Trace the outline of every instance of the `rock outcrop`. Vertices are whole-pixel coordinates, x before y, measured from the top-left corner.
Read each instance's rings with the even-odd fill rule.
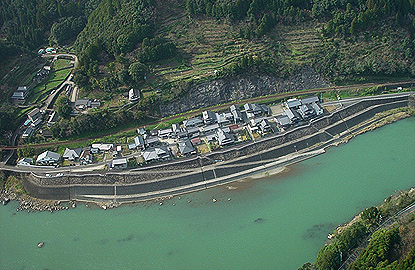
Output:
[[[184,112],[190,110],[201,108],[233,101],[279,93],[318,88],[330,86],[315,70],[310,67],[305,67],[300,70],[289,77],[284,79],[273,77],[265,75],[240,76],[230,79],[220,79],[198,85],[193,87],[183,96],[167,104],[161,105],[161,112],[163,116],[171,115]]]

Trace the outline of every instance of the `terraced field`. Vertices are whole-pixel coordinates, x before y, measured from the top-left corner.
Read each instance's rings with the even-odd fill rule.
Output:
[[[156,65],[152,67],[155,76],[160,77],[159,81],[168,81],[172,82],[182,80],[202,80],[214,75],[219,68],[226,66],[246,55],[258,56],[270,49],[270,40],[266,39],[257,41],[252,41],[240,38],[237,35],[239,29],[225,21],[218,21],[212,18],[200,17],[196,19],[188,17],[182,8],[176,8],[167,12],[161,11],[159,21],[160,25],[158,34],[166,37],[174,41],[178,49],[180,57],[169,62]],[[165,18],[162,14],[168,14]]]

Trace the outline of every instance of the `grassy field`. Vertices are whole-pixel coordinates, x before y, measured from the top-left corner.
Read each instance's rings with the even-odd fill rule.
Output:
[[[71,68],[72,66],[71,61],[66,59],[57,59],[56,61],[55,59],[53,66],[54,70],[58,70],[64,68]]]
[[[62,70],[56,71],[52,71],[50,76],[48,80],[44,83],[38,85],[32,92],[29,98],[29,103],[36,103],[43,102],[47,97],[51,91],[59,86],[71,72],[71,69],[64,69]]]

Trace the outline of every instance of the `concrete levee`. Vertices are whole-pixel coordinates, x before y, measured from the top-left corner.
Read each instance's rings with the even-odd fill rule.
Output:
[[[121,196],[131,196],[137,194],[155,193],[151,195],[136,195],[142,199],[153,197],[160,191],[180,188],[180,192],[194,190],[201,187],[186,187],[193,184],[249,170],[276,159],[308,148],[319,143],[324,143],[334,135],[342,133],[364,121],[369,119],[379,112],[407,106],[408,102],[408,96],[397,98],[367,100],[357,103],[331,114],[312,121],[307,125],[298,127],[283,134],[279,134],[257,141],[239,145],[235,147],[216,152],[203,156],[170,162],[166,164],[158,164],[139,169],[129,173],[121,172],[117,173],[113,172],[109,173],[101,172],[94,174],[46,178],[30,174],[21,177],[24,186],[31,196],[43,199],[72,200],[83,200],[101,195],[108,196],[116,195]],[[205,186],[217,185],[221,181],[226,182],[231,180],[222,180],[218,182],[208,182]],[[215,164],[215,160],[224,161]],[[162,195],[169,194],[170,190]]]

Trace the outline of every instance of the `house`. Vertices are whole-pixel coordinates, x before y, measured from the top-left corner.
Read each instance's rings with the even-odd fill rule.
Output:
[[[142,136],[145,137],[145,135],[147,135],[146,131],[144,127],[139,128],[137,129],[137,133]]]
[[[200,129],[197,127],[190,127],[192,128],[187,128],[187,132],[188,136],[189,137],[191,138],[196,137],[200,135]]]
[[[236,123],[241,122],[243,121],[242,114],[238,107],[236,105],[232,105],[230,108],[231,113],[233,116],[234,122]]]
[[[29,126],[24,132],[22,135],[22,138],[26,138],[31,136],[34,135],[35,131],[35,129],[31,126]]]
[[[91,152],[94,153],[104,152],[108,152],[113,150],[115,146],[114,144],[113,144],[95,143],[91,145]]]
[[[187,129],[189,128],[202,126],[204,122],[203,121],[203,120],[198,117],[194,117],[196,118],[191,118],[187,120],[184,120],[183,123],[184,127]]]
[[[292,99],[287,100],[284,104],[287,109],[298,109],[301,105],[302,104],[299,99],[294,98]]]
[[[203,142],[202,141],[200,137],[196,137],[192,139],[191,138],[191,143],[194,145],[199,145]]]
[[[38,133],[42,134],[43,137],[47,139],[47,138],[51,138],[53,137],[51,131],[48,129],[42,129],[38,131],[40,132]]]
[[[80,164],[84,165],[91,164],[93,161],[90,149],[83,149],[79,158]]]
[[[296,123],[297,122],[301,121],[301,117],[298,113],[298,112],[292,109],[286,109],[284,110],[285,116],[286,114],[292,124]]]
[[[216,142],[217,140],[217,133],[213,133],[213,134],[206,135],[206,136],[205,138],[208,143],[211,142]]]
[[[214,124],[206,126],[203,127],[203,132],[206,134],[212,133],[213,131],[213,133],[216,132],[217,129],[219,129],[219,124],[217,123]]]
[[[132,88],[132,89],[129,90],[129,101],[132,102],[138,101],[140,98],[140,91],[137,89]]]
[[[157,129],[154,129],[150,130],[150,136],[158,136],[158,130]]]
[[[140,136],[135,137],[134,140],[134,147],[132,148],[138,148],[136,149],[144,150],[145,148],[145,142],[143,137],[139,135]]]
[[[18,90],[14,92],[11,98],[12,99],[15,101],[24,101],[26,98],[29,92],[29,89],[25,86],[21,86],[16,89]]]
[[[42,115],[39,109],[37,108],[36,108],[34,109],[27,114],[28,119],[32,122],[32,127],[34,124],[34,123],[38,123],[38,122],[40,118],[40,122],[42,118]],[[36,124],[37,127],[38,124]]]
[[[145,150],[147,151],[142,152],[142,155],[145,161],[148,162],[160,160],[165,160],[170,158],[170,155],[168,150],[167,147],[163,146],[159,146],[159,147],[152,148]]]
[[[314,110],[316,114],[316,115],[320,115],[323,114],[323,110],[319,104],[317,103],[311,103],[311,105]]]
[[[37,157],[36,163],[40,165],[56,165],[59,163],[61,156],[57,153],[50,151],[45,151]]]
[[[55,111],[54,111],[50,114],[47,124],[49,127],[55,123],[57,122],[58,116],[57,112]]]
[[[154,147],[158,145],[160,145],[160,141],[158,137],[148,137],[145,139],[145,143],[146,147]]]
[[[262,120],[266,118],[264,117],[257,117],[259,118],[254,118],[250,119],[249,123],[251,127],[255,127],[259,125]]]
[[[244,108],[248,118],[253,118],[264,113],[263,108],[257,104],[253,104],[247,103],[244,106]]]
[[[173,133],[177,135],[178,133],[182,131],[182,129],[179,124],[175,123],[176,124],[172,124],[172,128],[171,128]]]
[[[278,116],[275,118],[277,125],[281,128],[286,128],[290,126],[291,124],[290,118],[286,115],[280,115],[282,116]]]
[[[194,148],[192,143],[189,140],[185,140],[178,143],[178,147],[180,155],[183,156],[189,155],[196,154],[195,148]]]
[[[67,160],[72,161],[78,160],[81,154],[82,150],[82,148],[66,148],[64,153],[62,157]]]
[[[216,114],[218,124],[222,126],[225,125],[231,124],[233,121],[233,117],[232,113],[222,113],[220,114]]]
[[[309,119],[314,116],[315,116],[316,113],[311,105],[312,104],[303,104],[299,107],[298,111],[303,119]]]
[[[31,158],[22,158],[22,159],[18,161],[17,166],[31,166],[33,163],[33,159]]]
[[[185,131],[181,131],[177,133],[176,136],[179,140],[183,140],[188,139],[188,133]]]
[[[264,133],[272,132],[272,129],[268,120],[267,119],[263,119],[259,124],[259,127],[261,131],[264,135]]]
[[[120,158],[116,159],[113,159],[112,163],[111,164],[111,168],[114,169],[126,169],[127,167],[127,159],[125,158]]]
[[[45,66],[39,70],[38,71],[34,77],[33,80],[34,81],[38,83],[39,83],[44,79],[49,76],[50,72],[51,71],[50,66]]]
[[[171,128],[169,128],[167,129],[159,130],[158,133],[159,138],[164,139],[168,139],[174,137],[174,134]]]
[[[101,102],[99,100],[95,99],[77,99],[75,102],[75,108],[78,110],[85,110],[89,108],[93,108],[91,109],[97,108],[101,106]]]
[[[220,145],[224,146],[225,145],[232,144],[234,141],[233,137],[227,132],[226,132],[222,129],[218,129],[217,132],[217,139]]]
[[[318,97],[316,96],[313,96],[309,97],[301,99],[301,103],[303,104],[307,104],[318,103],[320,102]]]
[[[202,114],[204,123],[207,125],[215,123],[217,123],[217,119],[216,114],[211,111],[203,111],[203,113]]]

